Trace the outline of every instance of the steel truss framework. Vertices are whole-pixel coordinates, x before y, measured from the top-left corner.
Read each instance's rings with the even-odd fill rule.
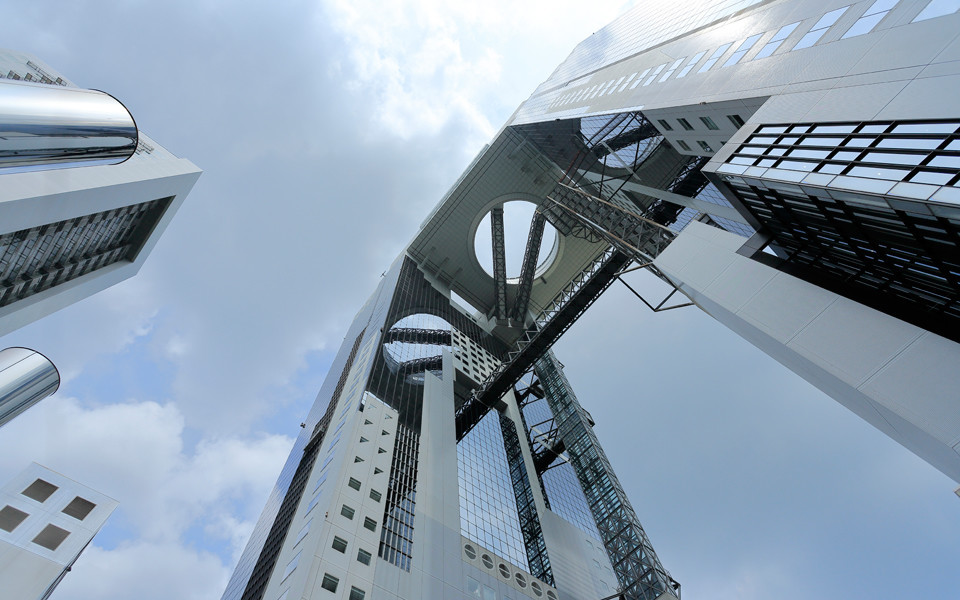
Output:
[[[505,250],[504,215],[503,205],[493,208],[490,213],[491,219],[491,229],[495,302],[497,320],[503,320],[507,318],[506,273]]]
[[[559,437],[563,440],[567,455],[580,483],[621,587],[619,596],[627,600],[655,600],[664,595],[680,597],[680,586],[662,566],[592,429],[590,418],[578,401],[552,353],[548,352],[536,363],[535,372],[545,394],[545,398],[554,417]]]
[[[499,416],[506,456],[510,471],[510,476],[516,500],[519,520],[531,574],[551,585],[555,584],[541,525],[538,515],[528,474],[524,461],[519,437],[516,430],[516,424],[507,416],[501,413]]]
[[[543,236],[546,219],[538,209],[532,217],[519,281],[517,293],[511,314],[511,318],[522,324],[525,320],[529,302]]]

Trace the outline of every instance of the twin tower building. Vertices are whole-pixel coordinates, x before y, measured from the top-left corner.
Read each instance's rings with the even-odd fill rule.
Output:
[[[681,3],[642,3],[582,42],[516,112],[451,187],[360,308],[224,594],[224,600],[475,598],[481,600],[659,599],[680,597],[680,587],[657,555],[596,437],[588,407],[581,406],[550,347],[611,283],[627,270],[644,269],[663,282],[668,298],[644,299],[656,312],[691,302],[960,483],[960,106],[960,4],[954,0],[694,0]],[[0,323],[34,318],[133,272],[197,176],[195,168],[141,136],[119,190],[98,190],[97,166],[86,167],[90,178],[52,178],[67,203],[36,194],[27,171],[0,176],[24,185],[0,187],[0,209],[19,208],[0,234],[20,244],[1,268],[21,263],[19,279],[0,282],[14,289],[0,300]],[[119,211],[130,217],[128,234],[110,233],[127,245],[111,261],[48,285],[41,282],[52,254],[33,248]],[[532,208],[519,272],[506,271],[506,221],[519,204]],[[47,202],[57,223],[33,223],[28,205]],[[491,242],[479,255],[473,243],[479,232]]]
[[[595,436],[588,407],[581,406],[550,346],[627,269],[644,268],[664,282],[670,299],[643,299],[660,311],[688,300],[960,483],[960,109],[960,4],[950,0],[742,0],[641,4],[583,41],[529,97],[447,192],[358,312],[231,580],[223,600],[472,598],[490,600],[680,597],[680,586],[657,555]],[[516,202],[534,206],[519,274],[505,270],[505,217]],[[479,231],[492,241],[478,256],[473,241]]]

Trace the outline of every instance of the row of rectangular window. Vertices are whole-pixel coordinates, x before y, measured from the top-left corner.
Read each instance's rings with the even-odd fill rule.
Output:
[[[337,591],[339,583],[339,578],[327,573],[325,573],[320,586],[325,590],[335,593]],[[364,600],[365,596],[365,591],[351,585],[351,590],[347,600]]]
[[[334,536],[332,544],[332,548],[337,551],[345,554],[348,546],[348,542],[338,536]],[[371,553],[359,547],[356,560],[365,565],[370,565],[372,557]]]
[[[727,163],[744,167],[779,168],[796,171],[841,175],[942,186],[960,184],[960,121],[937,121],[933,122],[893,122],[871,123],[772,125],[762,127],[741,146]]]
[[[670,68],[658,79],[657,83],[666,81],[687,57],[683,57],[671,63],[665,63],[653,68],[648,68],[637,77],[635,72],[621,85],[624,77],[591,87],[573,95],[562,96],[551,105],[559,105],[602,96],[607,93],[620,93],[632,82],[631,90],[640,85],[647,86],[654,82],[659,74],[670,64]],[[870,33],[897,4],[900,0],[876,0],[840,38],[846,39]],[[796,44],[791,50],[805,49],[816,44],[852,5],[847,5],[824,14]],[[953,13],[960,9],[959,0],[933,0],[911,22],[913,23]],[[766,58],[774,53],[802,22],[798,21],[781,27],[751,60]],[[723,64],[721,68],[736,65],[756,44],[763,37],[763,32],[747,37],[737,49]],[[702,73],[709,71],[734,43],[730,42],[718,47],[697,72]],[[701,51],[692,57],[677,75],[678,79],[685,77],[707,52]],[[652,69],[653,74],[646,78]]]
[[[710,116],[702,116],[698,118],[708,130],[719,130],[720,128]],[[728,119],[734,127],[738,129],[743,126],[745,122],[740,115],[736,114],[727,115]],[[677,118],[677,121],[684,130],[690,131],[694,130],[694,126],[685,118]],[[673,126],[665,119],[658,119],[658,122],[665,131],[673,131]]]

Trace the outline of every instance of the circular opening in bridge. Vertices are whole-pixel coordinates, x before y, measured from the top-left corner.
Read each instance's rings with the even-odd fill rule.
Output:
[[[517,200],[504,203],[504,244],[507,279],[514,283],[519,279],[531,223],[536,207],[534,203]],[[479,263],[488,274],[493,276],[493,253],[491,223],[491,216],[489,211],[481,221],[477,229],[474,240],[474,250]],[[556,230],[548,221],[545,225],[534,275],[541,275],[550,265],[555,257],[558,238]]]
[[[384,357],[390,370],[403,375],[408,384],[423,385],[425,371],[430,371],[439,375],[442,370],[440,363],[442,348],[452,346],[452,325],[443,318],[428,313],[419,313],[402,318],[392,325],[384,334],[383,349]]]

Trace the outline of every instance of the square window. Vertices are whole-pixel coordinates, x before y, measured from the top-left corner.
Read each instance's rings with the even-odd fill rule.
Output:
[[[389,435],[389,432],[386,430],[382,430],[381,436],[382,435]]]
[[[358,550],[357,561],[358,561],[365,565],[370,565],[371,560],[372,556],[371,553],[361,549]]]
[[[24,490],[20,493],[25,496],[42,503],[48,499],[59,487],[41,479],[37,479]]]
[[[347,547],[347,541],[337,536],[334,536],[332,544],[332,548],[337,551],[344,554]]]
[[[382,454],[387,452],[384,448],[380,447],[378,449],[378,454]]]
[[[351,477],[348,482],[349,487],[358,491],[361,489],[361,482],[355,478]]]
[[[691,151],[691,148],[685,141],[681,140],[677,140],[677,143],[683,150],[687,151]]]
[[[365,517],[364,522],[364,527],[371,531],[375,531],[377,526],[377,522],[369,517]]]
[[[694,129],[693,127],[686,119],[682,118],[677,119],[679,123],[684,129],[689,131]]]
[[[374,475],[379,474],[383,472],[383,470],[378,467],[375,467],[374,474]]]
[[[321,587],[326,590],[332,592],[336,592],[339,583],[339,579],[333,576],[328,573],[325,573],[321,585]]]
[[[11,532],[25,520],[30,515],[11,506],[7,505],[2,509],[0,509],[0,528],[7,532]]]
[[[347,505],[342,505],[341,510],[341,515],[345,517],[349,520],[352,520],[355,514],[355,510]]]
[[[700,117],[700,119],[709,130],[718,130],[719,128],[713,120],[709,117]]]
[[[381,502],[382,495],[381,493],[373,489],[371,489],[369,494],[370,498],[377,502]]]
[[[365,596],[365,592],[355,587],[351,587],[350,594],[348,600],[364,600]]]
[[[84,519],[88,516],[91,511],[95,508],[95,504],[81,497],[77,496],[62,510],[63,513],[82,521]]]
[[[355,458],[354,462],[357,463],[364,462],[364,459],[358,456],[355,456]]]
[[[70,532],[49,523],[32,541],[34,543],[50,550],[56,550],[59,546],[68,536]]]
[[[670,125],[666,120],[661,119],[657,122],[667,131],[672,131],[673,129]]]

